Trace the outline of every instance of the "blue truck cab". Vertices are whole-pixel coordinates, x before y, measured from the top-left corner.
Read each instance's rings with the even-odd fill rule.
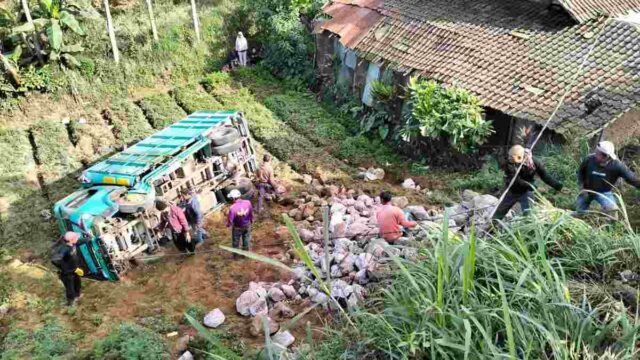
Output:
[[[81,178],[83,187],[54,204],[54,213],[60,232],[73,231],[83,234],[78,246],[85,273],[89,277],[100,280],[117,280],[131,265],[132,261],[142,253],[154,253],[165,233],[156,229],[160,223],[160,214],[154,207],[157,196],[176,203],[183,188],[196,192],[204,213],[220,209],[225,203],[227,192],[234,187],[247,193],[251,183],[249,179],[256,170],[256,159],[246,120],[240,111],[199,111],[165,128],[84,171]]]

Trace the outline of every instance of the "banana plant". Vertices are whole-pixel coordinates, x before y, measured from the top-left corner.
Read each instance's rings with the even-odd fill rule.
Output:
[[[12,29],[12,33],[16,34],[27,33],[45,33],[49,47],[49,60],[56,61],[62,58],[68,63],[77,65],[78,61],[70,54],[84,51],[80,44],[70,45],[65,45],[63,30],[70,30],[77,34],[82,36],[86,35],[75,16],[72,13],[72,9],[78,7],[61,0],[40,0],[39,7],[33,14],[37,17],[30,22],[17,26]]]

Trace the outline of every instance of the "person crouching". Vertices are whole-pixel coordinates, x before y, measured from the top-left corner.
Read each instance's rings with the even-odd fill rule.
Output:
[[[195,242],[192,241],[190,233],[190,229],[183,209],[178,206],[172,204],[166,200],[158,197],[155,202],[156,209],[161,212],[161,220],[157,230],[163,231],[169,229],[171,232],[172,239],[175,246],[182,252],[195,252]]]
[[[393,244],[403,236],[403,230],[411,229],[417,226],[417,223],[408,220],[402,210],[391,203],[392,199],[392,194],[384,190],[380,195],[381,202],[383,206],[376,214],[377,221],[379,228],[379,233],[381,237],[391,244]]]

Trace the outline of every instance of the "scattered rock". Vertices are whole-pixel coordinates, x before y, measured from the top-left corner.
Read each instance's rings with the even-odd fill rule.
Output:
[[[251,335],[256,337],[264,335],[264,331],[263,318],[266,318],[268,325],[269,333],[270,335],[276,333],[279,329],[279,324],[274,320],[270,317],[266,315],[261,315],[253,318],[251,323],[250,330]]]
[[[216,308],[205,316],[203,321],[204,325],[210,328],[216,328],[221,325],[225,321],[225,317],[221,310],[217,308]]]
[[[194,360],[194,358],[190,351],[185,351],[179,358],[178,360]]]
[[[409,206],[405,208],[407,209],[406,210],[410,212],[417,221],[423,221],[429,219],[429,214],[427,210],[422,206]]]
[[[176,351],[179,353],[185,352],[188,348],[188,345],[192,337],[188,335],[185,335],[177,339],[176,346]]]
[[[280,302],[284,300],[286,300],[286,296],[282,290],[276,287],[273,287],[269,289],[268,294],[269,298],[275,302]]]
[[[359,284],[363,285],[369,282],[369,280],[367,276],[367,271],[366,269],[362,269],[357,272],[355,276],[354,281],[358,283]]]
[[[324,304],[328,302],[329,298],[325,293],[319,291],[312,297],[312,301],[315,303],[320,304]]]
[[[408,199],[404,196],[400,196],[398,197],[394,197],[391,202],[393,205],[398,207],[402,209],[406,207],[409,203]]]
[[[312,183],[313,179],[312,175],[304,174],[303,173],[302,178],[303,183],[310,185]]]
[[[255,291],[248,290],[241,294],[240,297],[236,301],[236,307],[237,311],[240,315],[247,316],[251,315],[250,309],[252,305],[260,299],[260,298]]]
[[[287,298],[291,299],[296,297],[297,293],[297,292],[293,286],[291,285],[282,285],[281,288],[282,292],[286,295]]]
[[[276,304],[272,310],[271,315],[273,317],[289,318],[293,318],[295,316],[295,312],[283,302],[281,302]]]
[[[413,179],[409,178],[407,180],[406,178],[402,184],[402,187],[406,189],[416,189],[416,185]]]
[[[385,175],[385,171],[383,169],[379,168],[374,168],[372,167],[363,172],[359,172],[358,176],[366,181],[373,181],[380,180],[384,179]]]
[[[475,198],[481,194],[479,194],[469,189],[465,189],[462,194],[462,198],[463,202],[470,202]]]
[[[366,270],[370,263],[373,259],[373,256],[369,253],[363,253],[359,255],[358,256],[355,261],[355,266],[356,266],[358,270]]]
[[[288,331],[283,331],[285,332],[279,332],[272,337],[272,341],[276,344],[277,344],[283,347],[283,348],[287,348],[295,342],[295,339],[292,334]]]

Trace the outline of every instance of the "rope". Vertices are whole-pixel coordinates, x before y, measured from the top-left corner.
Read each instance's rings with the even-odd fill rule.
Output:
[[[535,147],[552,120],[553,120],[557,113],[564,103],[566,98],[572,89],[580,75],[582,74],[587,61],[593,52],[604,30],[612,19],[607,19],[602,26],[590,47],[589,50],[582,60],[581,64],[571,82],[567,86],[564,93],[559,100],[554,110],[533,142],[530,149],[532,154]],[[518,177],[524,165],[524,160],[519,166],[515,174],[499,199],[498,204],[501,204]],[[491,212],[491,219],[495,214],[498,206]]]

